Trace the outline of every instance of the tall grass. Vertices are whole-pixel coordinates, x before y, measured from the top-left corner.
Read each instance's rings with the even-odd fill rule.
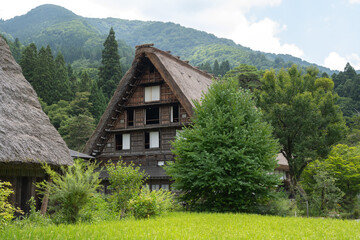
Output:
[[[8,226],[0,232],[0,239],[50,239],[54,240],[79,239],[360,239],[360,223],[356,221],[345,220],[283,217],[251,215],[245,214],[218,214],[196,213],[182,213],[176,212],[165,216],[147,220],[141,220],[129,219],[118,221],[106,221],[95,224],[87,224],[81,223],[74,225],[52,225],[45,227],[26,227],[20,228],[15,225]]]

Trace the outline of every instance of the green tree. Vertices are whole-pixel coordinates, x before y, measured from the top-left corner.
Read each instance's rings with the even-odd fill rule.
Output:
[[[35,68],[37,63],[37,58],[38,56],[36,44],[32,43],[26,47],[22,53],[22,55],[20,61],[20,66],[21,66],[24,77],[32,84],[34,75]]]
[[[55,66],[53,56],[49,46],[45,49],[43,46],[39,51],[37,61],[35,66],[34,73],[32,81],[32,85],[34,89],[40,98],[45,102],[50,105],[56,102],[58,94],[55,93],[56,89],[53,85],[54,80],[55,76]]]
[[[17,63],[19,63],[21,58],[21,53],[22,47],[21,43],[18,38],[16,38],[13,44],[10,45],[10,48],[13,56]]]
[[[120,62],[120,57],[118,53],[118,44],[115,38],[115,31],[111,28],[108,36],[103,45],[104,47],[102,52],[102,56],[101,65],[99,69],[99,81],[98,85],[103,91],[108,100],[111,98],[120,80],[121,80],[122,74]]]
[[[339,205],[341,201],[344,194],[341,189],[336,186],[336,180],[323,166],[319,166],[315,160],[305,169],[304,174],[304,179],[301,183],[306,193],[307,199],[305,199],[309,201],[310,214],[314,216],[328,216],[332,212],[337,212],[339,209]],[[299,199],[298,203],[302,204],[302,199]],[[310,177],[309,172],[311,172],[311,176]]]
[[[114,211],[119,214],[121,218],[124,217],[126,211],[128,207],[129,201],[140,193],[140,190],[147,177],[146,172],[140,171],[140,167],[135,167],[133,163],[127,164],[121,161],[116,164],[110,162],[105,166],[109,175],[109,178],[111,194],[110,201],[112,202]]]
[[[294,193],[301,175],[307,164],[319,157],[326,157],[332,145],[340,141],[344,136],[346,132],[346,127],[340,109],[335,103],[337,99],[337,95],[332,93],[332,89],[322,87],[321,82],[330,83],[331,79],[315,81],[318,73],[315,69],[308,69],[307,74],[302,74],[294,65],[286,71],[282,69],[276,76],[275,71],[267,71],[262,80],[262,89],[258,92],[258,105],[264,112],[265,119],[271,123],[275,129],[274,134],[281,144],[281,151],[287,160],[289,165],[290,179],[293,193]]]
[[[70,116],[70,107],[69,102],[68,102],[64,100],[60,100],[58,103],[47,106],[43,109],[49,118],[53,126],[58,130],[61,125],[61,123],[68,120]]]
[[[90,110],[92,106],[91,102],[89,100],[90,93],[88,92],[77,92],[74,100],[70,102],[70,111],[71,115],[76,116],[82,114],[91,116]]]
[[[93,115],[96,122],[98,122],[99,121],[107,106],[107,102],[105,97],[101,89],[99,89],[96,81],[93,81],[92,83],[90,96],[89,99],[89,100],[91,104],[90,111],[92,115]]]
[[[215,76],[221,75],[220,74],[220,68],[219,64],[217,60],[215,60],[213,66],[213,70],[212,71]]]
[[[55,75],[53,85],[54,89],[55,88],[54,92],[56,96],[54,100],[52,101],[57,102],[60,100],[64,100],[69,101],[73,98],[73,93],[71,87],[71,83],[68,76],[68,73],[65,61],[63,55],[59,52],[56,57],[54,62],[55,66]]]
[[[357,195],[360,194],[360,146],[350,147],[346,145],[339,144],[333,147],[327,158],[322,160],[317,160],[309,165],[306,169],[303,176],[304,180],[302,181],[305,186],[304,188],[307,190],[311,189],[316,181],[316,177],[320,171],[327,172],[328,176],[334,179],[334,185],[341,190],[344,194],[341,200],[342,208],[348,211],[352,211],[356,207],[355,204],[357,199]]]
[[[38,186],[45,194],[46,190],[49,194],[50,205],[51,209],[54,213],[54,219],[60,223],[76,223],[80,218],[80,211],[89,203],[91,198],[96,192],[99,189],[101,180],[99,177],[100,171],[95,171],[98,165],[91,163],[87,163],[77,158],[72,166],[61,166],[61,171],[56,171],[48,165],[44,165],[43,167],[47,174],[51,177],[52,181],[45,181],[38,184]]]
[[[220,65],[220,75],[223,76],[229,71],[230,71],[231,68],[230,67],[229,61],[227,60],[225,61],[223,61]]]
[[[227,78],[236,78],[238,81],[241,88],[253,90],[260,87],[261,85],[260,78],[261,80],[261,72],[257,70],[257,68],[256,67],[244,64],[242,64],[230,71],[224,76]]]
[[[85,70],[81,72],[80,80],[78,88],[78,92],[89,92],[91,91],[92,83],[92,82],[86,70]]]
[[[255,107],[252,95],[248,91],[239,90],[235,79],[214,82],[200,102],[195,102],[193,122],[191,126],[184,129],[176,139],[173,145],[176,158],[175,162],[166,167],[166,171],[175,181],[172,186],[183,193],[182,198],[191,207],[201,210],[211,211],[254,212],[260,204],[264,204],[269,200],[273,189],[279,182],[279,177],[272,173],[276,166],[276,158],[278,151],[277,141],[272,137],[271,126],[261,120],[261,113]]]
[[[59,129],[59,132],[67,144],[68,147],[77,151],[82,151],[88,139],[89,139],[95,128],[94,119],[89,115],[84,114],[80,114],[75,116],[71,117],[65,121],[62,121],[61,125]]]

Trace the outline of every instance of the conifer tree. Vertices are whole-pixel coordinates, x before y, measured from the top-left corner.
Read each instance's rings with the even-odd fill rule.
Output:
[[[224,76],[229,70],[230,72],[230,65],[228,60],[224,61],[220,64],[220,73],[218,73],[222,76]]]
[[[217,60],[214,61],[213,70],[213,74],[216,76],[220,75],[220,68],[219,64]]]
[[[54,87],[53,85],[55,73],[55,66],[53,58],[49,45],[46,49],[43,46],[39,51],[38,56],[34,72],[33,81],[33,86],[35,90],[39,97],[43,99],[43,101],[49,105],[55,103],[56,98],[54,92]]]
[[[32,43],[26,47],[23,52],[20,61],[20,66],[21,66],[24,77],[31,83],[32,83],[34,74],[35,67],[37,62],[38,53],[37,52],[37,48],[35,44],[33,43]]]
[[[54,100],[52,101],[57,102],[60,100],[64,100],[69,101],[71,100],[73,96],[71,88],[71,83],[69,79],[66,64],[63,56],[60,51],[56,56],[55,61],[55,72],[54,83],[53,85],[55,89],[54,90],[55,95]]]
[[[115,31],[111,28],[108,36],[103,45],[104,47],[102,52],[102,56],[101,65],[99,69],[99,86],[103,91],[105,96],[109,99],[111,98],[120,80],[121,80],[122,74],[120,63],[120,57],[118,53],[118,44],[115,38]]]
[[[80,82],[78,88],[78,92],[89,92],[91,91],[92,83],[90,78],[86,70],[85,70],[83,71],[82,72],[80,78]]]
[[[96,81],[93,81],[91,88],[91,94],[89,98],[90,103],[92,104],[90,108],[90,111],[94,118],[96,122],[97,123],[102,115],[107,105],[107,101],[101,89],[99,89]]]

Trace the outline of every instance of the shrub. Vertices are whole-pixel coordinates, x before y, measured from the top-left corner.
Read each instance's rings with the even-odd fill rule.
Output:
[[[175,208],[174,199],[174,195],[170,191],[162,190],[162,189],[155,191],[150,191],[149,187],[147,186],[142,188],[140,194],[135,197],[129,201],[129,208],[135,218],[149,218],[153,216],[157,216],[165,213]]]
[[[50,202],[49,206],[51,211],[53,211],[52,217],[56,223],[76,223],[80,218],[80,210],[89,203],[90,199],[96,192],[100,185],[99,172],[93,171],[98,167],[95,163],[88,164],[80,159],[76,159],[73,166],[61,167],[61,173],[54,171],[50,166],[46,165],[43,166],[47,174],[49,174],[52,180],[52,182],[45,181],[38,184],[44,194],[48,188]]]
[[[21,209],[16,208],[10,203],[9,203],[8,199],[11,194],[13,194],[13,190],[11,188],[11,184],[8,182],[4,182],[0,181],[0,226],[8,225],[7,224],[8,222],[14,218],[14,213],[17,212],[22,213]]]
[[[80,212],[81,220],[83,222],[98,222],[106,220],[111,220],[115,219],[116,215],[111,209],[105,195],[104,194],[96,193],[90,199],[88,203],[84,206]]]
[[[113,211],[119,214],[121,218],[125,216],[125,211],[126,211],[129,200],[139,194],[142,185],[146,179],[146,173],[142,171],[141,172],[139,167],[135,167],[133,163],[126,165],[126,163],[120,161],[116,164],[109,162],[106,166],[109,176],[110,187],[109,188],[112,192],[109,200],[112,205]]]

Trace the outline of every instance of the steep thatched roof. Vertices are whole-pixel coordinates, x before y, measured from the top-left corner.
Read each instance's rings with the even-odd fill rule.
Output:
[[[42,110],[36,94],[31,86],[23,76],[21,69],[12,56],[8,46],[4,40],[0,37],[0,163],[32,163],[45,162],[52,165],[71,165],[73,162],[68,149],[65,143],[57,131],[51,124],[47,116]]]
[[[180,58],[153,47],[153,44],[144,44],[136,47],[135,59],[133,61],[132,66],[122,78],[99,123],[93,134],[88,141],[85,147],[84,153],[93,155],[94,151],[98,148],[97,143],[99,138],[106,138],[106,131],[113,123],[118,115],[117,113],[125,102],[127,98],[127,94],[131,86],[142,73],[142,70],[145,62],[149,61],[153,64],[179,101],[189,115],[192,116],[194,104],[193,105],[193,100],[200,100],[203,94],[207,92],[212,82],[212,76],[192,66],[186,62],[179,59]]]

